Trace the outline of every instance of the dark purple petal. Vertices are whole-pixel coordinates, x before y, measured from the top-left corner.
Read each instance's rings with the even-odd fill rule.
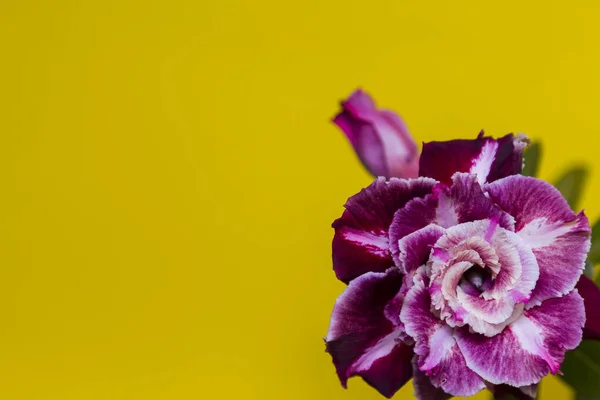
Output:
[[[465,327],[459,329],[456,336],[457,342],[469,368],[493,384],[507,384],[519,387],[538,383],[547,373],[557,373],[567,351],[576,348],[582,339],[582,330],[585,320],[583,301],[576,290],[563,297],[546,300],[542,305],[528,310],[499,334],[491,338],[471,332]]]
[[[486,186],[490,199],[515,218],[515,227],[518,234],[532,249],[539,265],[540,275],[538,281],[529,301],[528,307],[538,305],[546,299],[561,296],[570,292],[575,286],[584,269],[586,257],[590,247],[591,230],[587,218],[583,213],[575,214],[558,190],[546,182],[535,178],[522,176],[513,176],[496,181]]]
[[[376,359],[368,368],[357,372],[363,379],[366,382],[384,396],[388,398],[392,398],[394,394],[408,382],[412,376],[412,371],[409,367],[408,361],[414,356],[413,348],[403,343],[396,343],[389,354]]]
[[[515,137],[510,134],[497,139],[498,147],[494,160],[490,169],[490,172],[485,181],[492,182],[505,177],[521,173],[523,165],[523,154],[525,147],[529,144],[529,140],[524,134],[519,134]]]
[[[509,400],[515,398],[518,400],[535,400],[537,393],[537,384],[521,387],[515,387],[508,385],[490,385],[489,389],[493,394],[495,400]]]
[[[474,140],[462,139],[442,142],[436,141],[424,143],[419,165],[419,176],[424,176],[433,178],[450,186],[452,175],[457,172],[469,172],[472,166],[474,161],[480,154],[484,144],[491,140],[487,138],[478,138]]]
[[[402,287],[401,290],[397,293],[395,297],[387,303],[384,309],[384,313],[385,317],[389,320],[396,326],[402,326],[399,318],[401,309],[404,299],[405,293]]]
[[[422,197],[430,193],[435,184],[433,180],[421,178],[412,180],[405,180],[394,178],[387,181],[383,178],[378,178],[369,186],[348,200],[345,205],[346,209],[341,217],[334,222],[335,235],[333,241],[333,266],[337,277],[347,283],[360,275],[370,271],[381,272],[394,265],[389,248],[388,230],[394,214],[398,209],[403,207],[410,200],[416,197]]]
[[[586,276],[582,275],[576,286],[576,287],[584,301],[586,320],[583,332],[583,337],[586,339],[593,339],[600,340],[600,290],[594,282]]]
[[[486,387],[483,380],[474,372],[468,368],[455,340],[453,330],[431,313],[431,299],[427,288],[428,282],[424,267],[421,267],[414,276],[414,283],[405,298],[400,317],[406,331],[415,341],[415,352],[418,357],[418,368],[427,374],[433,386],[440,388],[447,393],[457,396],[471,396]]]
[[[451,398],[453,396],[448,394],[441,389],[433,386],[428,376],[418,368],[417,361],[417,356],[415,355],[412,360],[413,370],[413,378],[414,394],[417,400],[446,400]]]
[[[466,172],[478,175],[479,183],[490,182],[511,175],[520,173],[522,168],[522,155],[526,140],[523,136],[516,136],[509,134],[497,140],[490,137],[484,137],[482,132],[476,140],[455,140],[443,142],[435,142],[424,143],[419,165],[419,176],[430,177],[449,185],[453,174],[457,172]]]
[[[332,120],[345,133],[363,164],[373,175],[377,176],[407,178],[416,178],[418,171],[418,149],[403,120],[396,114],[387,110],[378,110],[372,98],[362,90],[356,90],[346,101],[342,102],[342,111]]]
[[[402,283],[402,277],[397,269],[393,268],[383,273],[370,272],[362,275],[351,282],[345,291],[338,299],[334,308],[328,333],[326,339],[326,347],[332,358],[342,385],[346,387],[347,379],[357,375],[361,377],[386,397],[390,397],[412,377],[411,361],[413,350],[401,340],[403,333],[393,321],[386,317],[386,310],[399,291]]]

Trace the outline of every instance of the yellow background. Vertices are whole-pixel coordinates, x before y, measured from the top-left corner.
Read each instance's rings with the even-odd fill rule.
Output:
[[[357,399],[381,398],[358,379],[350,381],[350,391],[341,390],[323,343],[333,302],[343,289],[330,270],[331,221],[341,213],[344,200],[370,182],[342,134],[329,121],[341,99],[359,85],[370,91],[381,105],[400,111],[418,141],[475,136],[481,127],[494,136],[519,130],[545,142],[542,177],[552,179],[566,165],[579,161],[595,168],[583,201],[592,220],[598,215],[600,104],[599,3],[595,1],[440,1],[270,0],[68,1],[4,0],[0,3],[0,223],[0,396],[4,399]],[[566,398],[570,391],[550,377],[542,388],[542,399]],[[413,391],[409,384],[396,398],[408,399]]]

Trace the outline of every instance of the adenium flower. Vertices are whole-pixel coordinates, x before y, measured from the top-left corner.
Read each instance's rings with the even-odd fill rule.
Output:
[[[334,222],[333,263],[337,277],[349,285],[334,306],[326,343],[343,386],[351,376],[359,376],[389,398],[412,377],[416,396],[421,399],[444,399],[454,396],[470,396],[487,387],[500,398],[510,394],[525,398],[534,398],[537,384],[545,375],[558,372],[566,352],[579,346],[586,317],[583,300],[575,286],[580,279],[590,245],[591,228],[585,214],[573,212],[564,198],[553,186],[541,180],[520,175],[526,138],[510,134],[496,140],[479,134],[478,139],[425,143],[420,160],[420,177],[415,179],[380,178],[347,201],[343,215]]]
[[[394,112],[387,110],[378,110],[372,98],[362,90],[356,90],[349,98],[341,103],[342,110],[332,121],[344,132],[361,161],[368,171],[375,176],[410,178],[417,177],[419,156],[417,146],[412,138],[404,121]]]

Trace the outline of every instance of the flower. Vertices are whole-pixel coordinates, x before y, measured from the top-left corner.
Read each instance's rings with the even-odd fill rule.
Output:
[[[417,177],[418,173],[418,149],[403,120],[394,112],[386,110],[378,110],[372,98],[366,93],[359,89],[352,93],[349,98],[341,103],[342,111],[334,117],[333,121],[346,135],[361,161],[368,171],[375,176],[410,178]]]
[[[333,260],[336,276],[349,285],[335,303],[325,345],[332,358],[343,386],[351,376],[360,376],[386,397],[390,397],[413,376],[416,396],[422,399],[444,399],[453,396],[470,396],[488,386],[497,394],[509,393],[516,387],[520,394],[534,398],[536,384],[549,373],[557,373],[567,351],[579,346],[586,317],[583,300],[575,287],[580,279],[590,245],[591,230],[585,213],[574,213],[558,190],[542,180],[519,175],[526,137],[507,135],[497,140],[480,135],[476,140],[425,143],[420,161],[420,177],[415,179],[380,178],[347,201],[343,215],[334,222]]]

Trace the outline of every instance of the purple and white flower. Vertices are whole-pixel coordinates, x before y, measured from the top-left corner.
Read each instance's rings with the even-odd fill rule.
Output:
[[[487,387],[495,393],[515,393],[534,398],[536,385],[545,375],[557,373],[567,351],[579,346],[586,319],[584,302],[576,287],[586,286],[587,281],[580,282],[590,244],[591,229],[584,212],[574,213],[561,194],[551,185],[541,180],[520,175],[526,137],[507,135],[497,140],[481,135],[477,139],[425,143],[420,160],[420,177],[415,179],[380,178],[347,201],[343,215],[334,222],[333,265],[337,277],[349,285],[335,303],[326,343],[343,386],[351,376],[360,376],[386,397],[390,397],[412,377],[417,398],[426,399],[470,396]],[[600,327],[588,325],[586,337],[597,337]]]

